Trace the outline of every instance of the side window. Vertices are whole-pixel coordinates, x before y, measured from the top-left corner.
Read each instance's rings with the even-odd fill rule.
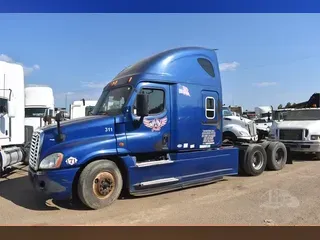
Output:
[[[200,65],[211,77],[215,77],[214,70],[213,66],[210,61],[204,58],[198,58],[197,60]]]
[[[207,119],[214,119],[215,117],[215,99],[212,97],[206,97],[205,102],[205,114]]]
[[[159,89],[143,88],[141,91],[141,93],[148,95],[149,103],[149,108],[148,106],[149,114],[152,115],[161,113],[164,111],[165,101],[165,93],[164,91]],[[136,114],[136,110],[135,112],[136,106],[136,102],[135,102],[133,110],[134,112],[134,114]]]
[[[3,114],[7,113],[8,109],[8,99],[6,99],[0,98],[0,113]]]

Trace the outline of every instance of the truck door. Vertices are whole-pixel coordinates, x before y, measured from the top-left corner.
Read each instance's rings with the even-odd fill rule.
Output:
[[[166,151],[170,149],[170,134],[171,130],[170,121],[170,101],[169,86],[167,85],[151,83],[141,83],[137,88],[132,97],[131,102],[132,109],[130,119],[126,125],[127,149],[132,153],[138,154],[139,153],[153,153]],[[136,95],[139,93],[143,93],[149,95],[149,115],[139,122],[140,117],[136,116]]]
[[[2,98],[0,98],[0,139],[5,139],[9,138],[9,118],[7,113],[8,107],[8,99]]]
[[[219,96],[217,92],[213,91],[202,91],[202,96],[203,112],[201,122],[202,122],[201,127],[201,132],[202,140],[200,148],[214,148],[220,146],[222,137],[221,114],[221,106]]]

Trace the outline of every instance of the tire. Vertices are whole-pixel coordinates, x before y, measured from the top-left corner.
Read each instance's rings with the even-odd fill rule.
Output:
[[[265,141],[260,144],[265,150],[266,150],[270,144],[272,142],[268,141]]]
[[[287,161],[287,150],[285,146],[282,142],[271,142],[268,147],[267,150],[267,167],[269,170],[273,170],[277,171],[282,169],[285,165]]]
[[[107,160],[99,160],[91,163],[86,166],[81,173],[79,179],[77,189],[78,194],[79,198],[83,204],[92,209],[100,209],[108,206],[112,204],[120,195],[123,186],[123,182],[120,170],[114,162]]]
[[[247,149],[244,155],[243,169],[247,175],[252,176],[257,176],[261,174],[265,169],[267,164],[267,155],[265,149],[259,144],[250,144]]]

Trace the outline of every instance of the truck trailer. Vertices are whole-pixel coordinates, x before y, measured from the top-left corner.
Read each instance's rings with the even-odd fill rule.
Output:
[[[237,175],[240,171],[251,176],[260,175],[267,167],[272,170],[281,170],[290,160],[287,149],[281,142],[266,142],[255,144],[223,145],[222,89],[218,62],[215,50],[198,47],[184,47],[165,51],[144,59],[120,72],[103,90],[91,116],[61,122],[60,114],[56,114],[57,125],[47,126],[34,132],[30,151],[29,168],[29,177],[35,189],[57,200],[78,198],[91,209],[98,209],[111,205],[120,195],[123,189],[134,196],[149,195],[218,181],[228,175]]]
[[[25,113],[24,109],[25,105],[24,92],[24,74],[23,67],[17,64],[0,61],[0,176],[7,169],[26,160],[26,157],[29,151],[28,147],[25,144]]]

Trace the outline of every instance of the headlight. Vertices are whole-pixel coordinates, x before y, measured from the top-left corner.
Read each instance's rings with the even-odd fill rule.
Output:
[[[44,158],[41,162],[39,168],[42,169],[52,169],[59,168],[61,164],[63,158],[63,154],[61,153],[54,153]]]
[[[320,135],[311,135],[311,140],[320,140]]]

